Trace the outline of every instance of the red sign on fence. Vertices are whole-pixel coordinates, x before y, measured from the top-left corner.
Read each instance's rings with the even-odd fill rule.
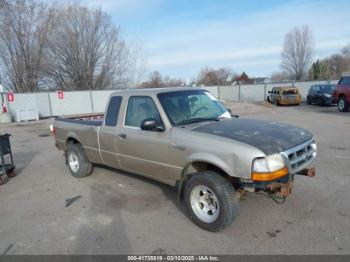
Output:
[[[13,102],[14,100],[14,94],[12,92],[8,92],[7,95],[7,99],[9,102]]]
[[[61,89],[59,92],[58,90],[58,97],[59,99],[63,99],[64,97],[64,93]]]
[[[5,113],[7,112],[7,108],[5,103],[3,101],[2,106],[2,112]]]

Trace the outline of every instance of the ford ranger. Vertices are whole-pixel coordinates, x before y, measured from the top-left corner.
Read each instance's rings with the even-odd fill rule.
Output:
[[[57,148],[65,152],[66,162],[73,177],[82,178],[92,173],[94,164],[100,164],[148,177],[176,187],[178,191],[179,200],[183,200],[188,210],[189,216],[197,225],[207,230],[216,231],[223,229],[233,221],[238,213],[240,196],[246,192],[264,192],[279,202],[284,200],[291,192],[295,174],[314,176],[315,172],[313,165],[316,155],[316,145],[313,135],[307,130],[274,121],[267,121],[240,118],[231,115],[229,110],[214,96],[206,90],[195,88],[163,88],[159,89],[135,89],[115,92],[111,94],[105,112],[105,116],[98,116],[67,118],[56,118],[53,127]]]

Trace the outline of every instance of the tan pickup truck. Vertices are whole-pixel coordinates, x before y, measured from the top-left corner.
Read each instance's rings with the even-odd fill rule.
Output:
[[[200,227],[212,231],[217,231],[229,225],[238,214],[240,196],[245,192],[265,192],[276,201],[283,201],[291,192],[294,176],[298,174],[311,176],[315,174],[313,166],[316,155],[316,145],[312,134],[306,130],[293,126],[275,122],[239,118],[230,114],[229,110],[207,90],[195,88],[165,88],[161,89],[139,89],[114,92],[110,97],[104,116],[69,118],[57,118],[54,123],[56,146],[65,151],[66,161],[73,176],[81,178],[92,173],[94,164],[100,164],[148,177],[177,187],[180,200],[184,200],[190,217]]]

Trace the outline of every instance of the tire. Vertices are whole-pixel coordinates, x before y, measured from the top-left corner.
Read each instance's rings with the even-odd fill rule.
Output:
[[[228,180],[216,173],[211,171],[204,172],[192,175],[188,182],[186,184],[184,197],[185,203],[191,219],[198,226],[206,230],[214,232],[219,231],[231,224],[238,214],[239,208],[239,201],[234,196],[235,191],[232,185]],[[212,201],[209,205],[207,201]],[[205,199],[205,195],[209,196]]]
[[[270,98],[271,97],[267,96],[267,101],[270,103],[272,103]]]
[[[311,99],[308,95],[307,98],[307,104],[309,105],[313,104],[311,102]]]
[[[341,112],[348,112],[349,110],[349,104],[345,97],[340,97],[338,103],[338,110]]]
[[[66,156],[66,162],[73,177],[80,178],[82,178],[88,176],[92,173],[93,169],[93,165],[92,164],[88,159],[83,148],[82,148],[81,144],[77,143],[69,143],[67,147]]]
[[[16,176],[16,174],[14,170],[11,171],[6,175],[10,178],[12,178]]]

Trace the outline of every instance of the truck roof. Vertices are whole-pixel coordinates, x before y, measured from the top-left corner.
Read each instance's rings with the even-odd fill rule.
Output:
[[[170,87],[166,88],[135,88],[122,90],[113,92],[113,93],[110,95],[115,96],[123,94],[140,95],[156,95],[160,93],[170,92],[174,91],[178,91],[197,90],[203,90],[206,88],[194,87]]]

